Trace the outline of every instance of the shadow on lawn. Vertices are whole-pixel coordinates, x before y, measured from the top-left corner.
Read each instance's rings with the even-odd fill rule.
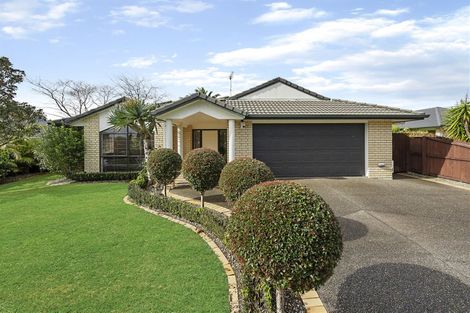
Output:
[[[338,312],[377,312],[386,313],[405,312],[409,313],[416,312],[441,312],[466,313],[470,312],[470,286],[464,284],[456,278],[447,274],[418,265],[398,263],[383,263],[359,269],[353,274],[347,277],[346,281],[341,285],[338,296]]]

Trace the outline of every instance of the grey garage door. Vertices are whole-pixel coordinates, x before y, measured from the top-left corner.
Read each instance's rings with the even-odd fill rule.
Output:
[[[341,176],[365,176],[365,169],[364,124],[253,124],[253,154],[255,158],[264,162],[272,169],[276,177],[318,177]]]

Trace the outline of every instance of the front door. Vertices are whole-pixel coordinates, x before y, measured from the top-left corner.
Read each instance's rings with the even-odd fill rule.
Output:
[[[193,134],[192,149],[201,148],[207,148],[218,152],[225,157],[227,149],[227,133],[226,129],[194,129]]]

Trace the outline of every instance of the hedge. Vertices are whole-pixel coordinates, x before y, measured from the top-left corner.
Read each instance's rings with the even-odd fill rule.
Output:
[[[80,172],[69,174],[67,178],[80,182],[95,181],[129,181],[137,178],[140,172],[136,171],[130,172]]]
[[[216,237],[223,242],[226,227],[228,222],[228,218],[222,214],[209,209],[201,208],[195,205],[171,198],[169,198],[154,194],[141,188],[135,183],[131,182],[128,187],[128,196],[136,203],[140,205],[146,206],[152,209],[162,211],[183,219],[193,223],[199,224],[205,228]]]

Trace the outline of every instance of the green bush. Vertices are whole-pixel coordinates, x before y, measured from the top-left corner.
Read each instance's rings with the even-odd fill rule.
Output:
[[[279,290],[289,289],[295,292],[304,292],[322,285],[332,274],[342,252],[342,241],[340,227],[332,211],[321,197],[307,188],[294,183],[274,181],[257,185],[246,191],[236,203],[227,230],[227,241],[231,250],[244,265],[245,270]]]
[[[79,182],[96,181],[128,181],[133,180],[137,178],[140,173],[136,171],[131,172],[82,172],[72,173],[68,175],[68,178]]]
[[[220,189],[222,190],[225,197],[228,201],[237,201],[245,191],[257,184],[274,179],[274,175],[268,166],[264,162],[249,158],[239,158],[227,164],[223,169],[220,176],[219,185]]]
[[[182,160],[180,155],[171,149],[163,148],[159,148],[161,149],[152,150],[149,156],[147,163],[148,170],[150,175],[151,179],[153,179],[158,183],[164,186],[164,193],[166,197],[166,186],[174,182],[179,175],[181,170]]]
[[[10,149],[0,149],[0,178],[3,178],[7,176],[17,172],[18,171],[18,167],[16,163],[15,164],[15,159],[13,153]]]
[[[55,126],[51,125],[42,131],[36,147],[36,153],[40,162],[41,166],[54,173],[58,173],[68,177],[75,172],[83,170],[84,144],[82,132],[65,126]]]
[[[136,178],[131,181],[131,182],[136,184],[141,188],[147,188],[149,185],[149,180],[147,174],[147,169],[144,167],[138,174]]]
[[[217,186],[220,176],[220,174],[225,164],[224,158],[217,152],[213,150],[202,148],[198,149],[195,149],[189,152],[183,163],[183,177],[187,180],[194,190],[198,191],[201,195],[201,207],[204,207],[204,193],[207,191],[212,189]]]
[[[128,196],[135,202],[140,205],[146,206],[152,209],[162,211],[186,220],[200,225],[205,229],[221,240],[223,240],[228,217],[222,214],[209,209],[199,208],[192,204],[171,198],[155,194],[147,190],[141,188],[135,183],[131,182],[128,187]]]

